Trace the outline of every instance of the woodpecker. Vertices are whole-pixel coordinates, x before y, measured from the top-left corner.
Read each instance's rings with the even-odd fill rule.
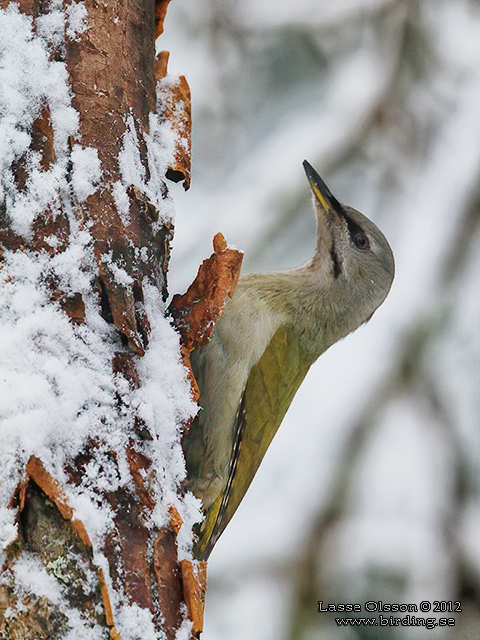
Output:
[[[312,193],[317,225],[317,242],[313,257],[301,267],[282,272],[241,276],[236,290],[213,331],[211,341],[192,353],[192,366],[200,391],[200,411],[184,439],[188,486],[203,503],[205,518],[199,528],[194,554],[199,559],[206,559],[242,500],[295,394],[312,364],[332,345],[367,321],[386,298],[394,278],[394,257],[387,240],[377,226],[357,210],[339,203],[311,165],[305,160],[303,164]]]

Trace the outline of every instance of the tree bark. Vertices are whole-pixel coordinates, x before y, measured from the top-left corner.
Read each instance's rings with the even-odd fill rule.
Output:
[[[155,445],[159,436],[139,410],[135,395],[149,382],[138,372],[159,320],[147,309],[146,292],[155,289],[159,300],[167,298],[166,277],[173,226],[163,209],[167,191],[164,177],[189,183],[190,158],[189,145],[190,109],[188,86],[184,78],[165,81],[167,54],[155,58],[155,36],[161,33],[168,0],[84,0],[83,27],[78,3],[23,0],[1,3],[0,12],[18,12],[32,21],[28,42],[46,43],[49,69],[58,62],[66,72],[73,107],[79,119],[76,131],[63,144],[54,105],[44,99],[27,130],[30,142],[22,154],[13,155],[0,208],[0,255],[5,284],[16,284],[8,269],[16,254],[23,254],[36,265],[48,255],[53,265],[78,245],[78,237],[85,231],[90,239],[81,246],[94,257],[90,292],[65,285],[55,269],[40,276],[39,283],[48,293],[47,303],[67,314],[80,348],[84,349],[85,331],[95,331],[95,314],[111,327],[112,349],[109,374],[112,385],[121,386],[98,412],[132,425],[126,436],[111,425],[109,434],[92,430],[73,454],[57,452],[58,442],[51,445],[52,455],[19,453],[8,477],[18,478],[7,508],[15,514],[17,533],[6,545],[0,581],[0,639],[64,639],[78,621],[77,635],[88,630],[92,638],[132,639],[194,637],[201,633],[205,587],[205,566],[187,558],[191,528],[182,534],[187,553],[179,556],[178,536],[184,523],[179,509],[189,514],[177,475],[176,497],[163,492],[162,475],[168,474],[156,458]],[[14,209],[19,198],[32,196],[32,162],[46,179],[57,166],[64,185],[24,230]],[[92,520],[77,508],[79,495],[107,511],[110,525],[104,535],[99,535]],[[77,172],[75,161],[87,150],[101,169],[101,178],[86,187],[77,182],[85,173]],[[25,574],[19,585],[20,567],[37,567],[44,584],[56,582],[60,595],[53,597]],[[164,155],[156,153],[161,124],[176,134],[174,148]],[[61,38],[45,27],[60,15],[65,16]],[[128,479],[107,484],[98,480],[108,466],[111,477]],[[174,426],[178,433],[189,424],[186,414]],[[222,244],[216,253],[228,251]],[[108,419],[100,416],[100,426]]]

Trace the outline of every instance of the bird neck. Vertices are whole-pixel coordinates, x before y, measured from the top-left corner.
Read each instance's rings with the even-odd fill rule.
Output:
[[[333,281],[330,274],[325,274],[315,265],[308,263],[302,267],[282,272],[244,276],[240,282],[250,290],[257,290],[267,307],[277,318],[276,324],[290,325],[313,361],[332,344],[352,331],[359,323],[355,323],[355,310],[350,306],[351,294],[347,281]]]
[[[331,274],[325,275],[322,271],[318,272],[317,269],[310,269],[306,266],[296,270],[296,280],[298,277],[298,284],[292,292],[293,304],[296,310],[294,314],[295,323],[302,335],[305,343],[311,351],[314,359],[336,342],[347,335],[358,326],[356,310],[352,303],[352,288],[348,280],[344,278],[336,280],[332,279]]]

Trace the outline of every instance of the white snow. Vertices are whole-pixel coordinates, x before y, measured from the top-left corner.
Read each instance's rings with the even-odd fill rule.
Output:
[[[72,40],[78,39],[78,36],[85,32],[88,28],[87,10],[83,2],[78,2],[74,1],[67,5],[65,9],[66,21],[67,21],[66,32],[67,37]]]
[[[0,200],[5,200],[14,230],[28,238],[33,219],[48,207],[53,211],[60,206],[62,195],[62,180],[66,167],[66,140],[76,129],[79,117],[71,106],[66,69],[64,63],[50,59],[45,29],[35,36],[32,30],[31,20],[18,12],[14,3],[0,13],[0,112]],[[41,169],[39,153],[29,152],[30,138],[28,132],[34,120],[40,116],[42,108],[49,106],[52,120],[56,132],[55,145],[57,160],[47,173]],[[14,184],[13,165],[23,157],[25,162],[25,168],[28,178],[25,190],[21,192]],[[57,33],[55,29],[52,32],[55,39]]]
[[[122,635],[132,640],[158,640],[158,636],[155,629],[150,611],[135,604],[124,606],[118,616],[118,628],[122,630]]]
[[[94,193],[98,184],[101,179],[101,164],[98,155],[98,150],[92,147],[84,148],[77,144],[73,148],[71,154],[71,159],[73,167],[72,176],[72,184],[76,197],[80,202],[86,199],[90,195]]]
[[[185,614],[186,613],[184,610],[184,617],[182,623],[176,632],[175,636],[175,640],[190,640],[191,637],[192,623]]]
[[[173,210],[171,201],[169,197],[165,198],[162,183],[166,168],[172,161],[172,155],[175,147],[176,135],[172,130],[169,123],[160,123],[155,114],[150,114],[149,121],[149,133],[144,135],[150,171],[150,175],[147,182],[144,166],[141,161],[138,136],[132,115],[127,118],[127,129],[123,137],[123,144],[119,156],[119,165],[121,180],[113,184],[113,196],[124,224],[129,225],[130,219],[127,204],[127,188],[133,185],[151,201],[161,213],[161,223],[173,219]],[[158,83],[158,99],[161,100],[161,83]]]
[[[57,581],[45,568],[38,559],[32,554],[25,551],[11,569],[15,586],[15,593],[19,600],[15,610],[9,609],[4,613],[5,617],[13,618],[21,611],[26,609],[21,600],[22,596],[32,594],[40,598],[46,598],[64,614],[68,621],[69,631],[63,636],[63,640],[101,640],[104,636],[104,630],[101,626],[89,623],[82,619],[80,612],[71,608],[63,595],[61,582]],[[1,582],[9,578],[9,570],[2,575]]]

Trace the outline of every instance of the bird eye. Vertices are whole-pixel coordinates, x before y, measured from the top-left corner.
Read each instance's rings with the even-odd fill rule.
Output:
[[[356,248],[363,251],[363,250],[367,250],[370,246],[370,242],[367,236],[362,232],[358,232],[353,238],[353,243]]]

